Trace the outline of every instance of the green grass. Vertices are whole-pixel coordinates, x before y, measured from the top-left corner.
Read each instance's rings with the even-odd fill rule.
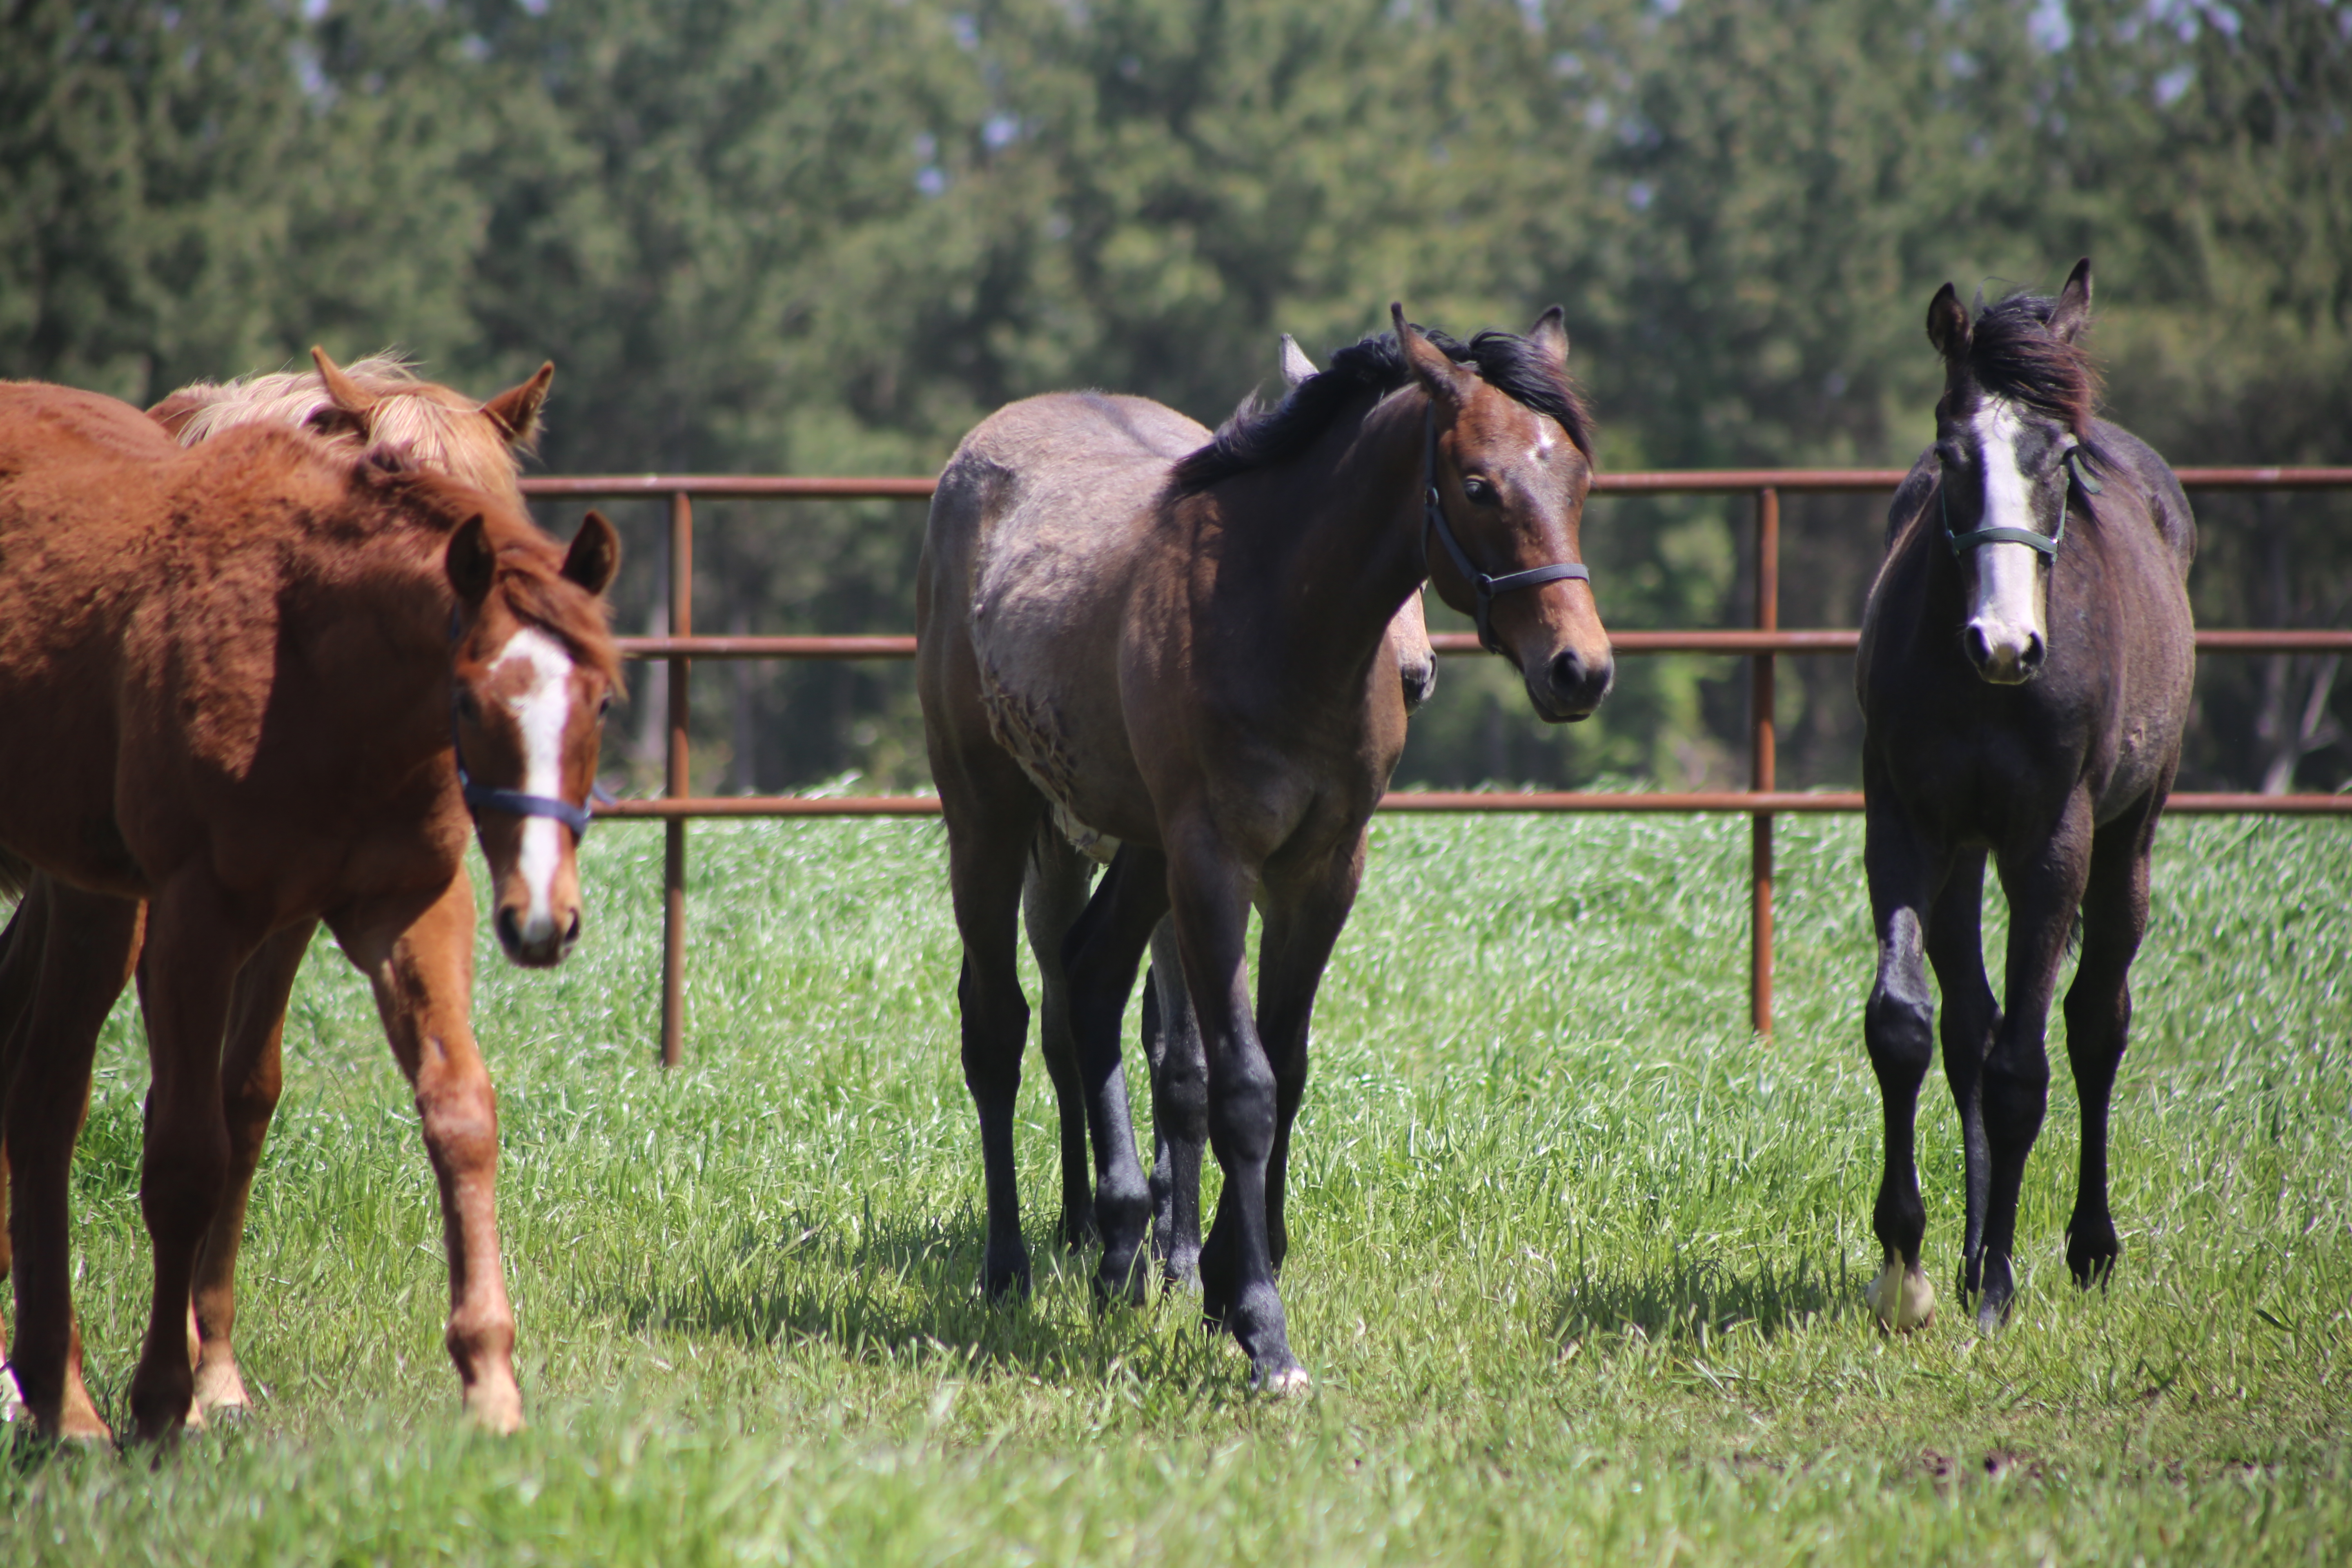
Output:
[[[688,1068],[653,1068],[659,838],[611,826],[590,840],[591,935],[552,977],[482,959],[477,1017],[503,1096],[502,1210],[531,1432],[504,1442],[464,1431],[440,1332],[446,1279],[415,1121],[357,978],[323,947],[299,986],[288,1035],[290,1077],[247,1229],[239,1344],[259,1412],[152,1466],[111,1454],[47,1456],[19,1440],[0,1474],[0,1561],[1139,1562],[1174,1563],[2341,1559],[2352,1546],[2347,1310],[2352,1304],[2352,829],[2253,820],[2168,825],[2116,1118],[2116,1207],[2126,1250],[2110,1292],[2078,1295],[2063,1267],[2076,1121],[2055,1018],[2053,1107],[2024,1194],[2020,1307],[2005,1333],[1980,1342],[1952,1311],[1918,1337],[1883,1338],[1860,1307],[1878,1147],[1877,1096],[1859,1034],[1870,962],[1855,822],[1783,819],[1779,1039],[1764,1048],[1745,1035],[1744,821],[1625,818],[1381,821],[1365,896],[1328,977],[1299,1148],[1286,1302],[1318,1393],[1286,1403],[1249,1397],[1238,1352],[1197,1331],[1182,1302],[1098,1317],[1081,1262],[1058,1261],[1045,1076],[1031,1055],[1021,1153],[1039,1291],[1023,1309],[980,1303],[977,1142],[957,1062],[941,836],[928,823],[699,826],[693,831]],[[76,1182],[79,1296],[100,1405],[119,1417],[146,1292],[135,1193],[143,1062],[129,1011],[110,1025]],[[1957,1125],[1937,1076],[1922,1108],[1931,1276],[1948,1283],[1957,1251]]]

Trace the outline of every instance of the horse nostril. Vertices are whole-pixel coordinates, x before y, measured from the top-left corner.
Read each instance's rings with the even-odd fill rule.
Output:
[[[494,928],[502,945],[510,952],[520,952],[523,944],[513,909],[501,906],[494,916]]]
[[[2021,666],[2028,671],[2037,669],[2042,661],[2045,652],[2044,640],[2039,633],[2029,633],[2025,648],[2021,658]]]
[[[1980,668],[1989,663],[1991,657],[1990,646],[1981,627],[1972,623],[1965,629],[1965,646],[1968,656],[1973,664]]]
[[[1581,694],[1586,681],[1586,673],[1582,659],[1573,651],[1563,651],[1552,660],[1549,673],[1550,689],[1555,697],[1565,702],[1571,702]]]
[[[563,941],[567,948],[576,943],[582,932],[583,923],[581,912],[576,909],[572,912]]]

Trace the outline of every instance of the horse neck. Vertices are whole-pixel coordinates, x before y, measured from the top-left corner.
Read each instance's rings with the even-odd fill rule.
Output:
[[[1428,400],[1415,390],[1376,402],[1352,431],[1338,430],[1311,450],[1288,498],[1304,500],[1299,526],[1286,532],[1285,548],[1272,568],[1286,622],[1302,648],[1320,648],[1345,666],[1359,666],[1378,652],[1391,619],[1425,575],[1423,498],[1426,485]]]

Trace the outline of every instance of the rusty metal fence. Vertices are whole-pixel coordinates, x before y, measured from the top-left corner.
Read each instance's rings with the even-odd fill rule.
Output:
[[[1612,634],[1617,655],[1700,654],[1746,658],[1750,661],[1750,770],[1747,790],[1685,792],[1391,792],[1382,811],[1734,813],[1750,816],[1750,1026],[1766,1037],[1772,1027],[1773,822],[1778,814],[1856,812],[1864,805],[1860,792],[1790,792],[1777,788],[1773,704],[1777,658],[1853,654],[1859,633],[1847,629],[1783,631],[1779,625],[1780,498],[1784,494],[1893,492],[1905,475],[1898,469],[1755,469],[1602,474],[1594,480],[1595,495],[1750,494],[1753,498],[1753,629],[1630,631]],[[658,798],[625,799],[599,809],[604,819],[662,821],[665,833],[661,1061],[673,1066],[682,1059],[687,822],[695,818],[929,816],[940,811],[936,796],[692,796],[688,765],[688,670],[692,659],[911,659],[913,636],[698,636],[693,633],[693,505],[696,499],[793,500],[929,500],[931,479],[691,476],[527,478],[523,490],[535,498],[667,500],[669,636],[620,637],[624,658],[667,662],[666,794]],[[2179,468],[2179,479],[2190,490],[2352,489],[2352,467]],[[2352,629],[2200,629],[2196,642],[2200,654],[2352,653]],[[2199,815],[2247,813],[2352,816],[2352,795],[2179,794],[2170,796],[2168,813]],[[1475,636],[1440,633],[1432,639],[1441,655],[1478,655]]]

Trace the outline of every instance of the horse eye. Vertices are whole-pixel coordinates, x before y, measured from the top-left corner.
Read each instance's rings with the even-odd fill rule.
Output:
[[[478,725],[480,721],[479,708],[474,693],[469,689],[461,689],[457,694],[456,701],[457,711],[461,721],[468,725]]]
[[[1496,490],[1491,483],[1483,478],[1465,476],[1463,481],[1464,491],[1466,498],[1475,503],[1484,505],[1494,505],[1499,498]]]
[[[596,716],[601,722],[610,709],[613,700],[611,694],[607,692],[601,697],[596,710]]]

